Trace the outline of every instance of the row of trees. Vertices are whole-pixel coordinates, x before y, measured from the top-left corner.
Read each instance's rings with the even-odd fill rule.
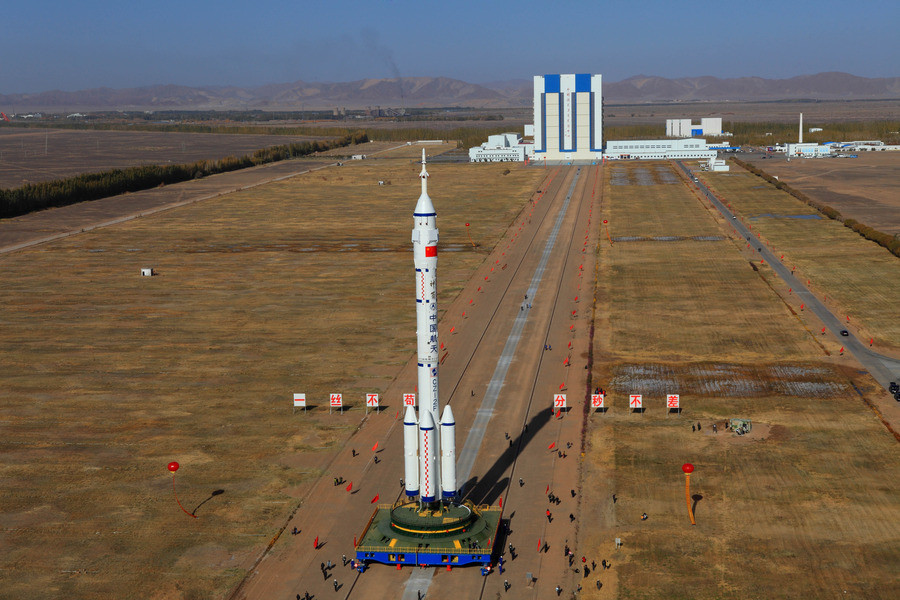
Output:
[[[0,190],[0,218],[8,218],[47,208],[67,205],[156,187],[297,157],[305,156],[318,152],[368,141],[365,132],[348,133],[339,139],[296,142],[258,150],[252,154],[239,157],[230,156],[217,160],[203,160],[185,164],[140,166],[80,175],[66,179],[25,185],[16,189]]]
[[[853,219],[843,217],[841,213],[832,207],[821,203],[811,198],[802,192],[793,188],[786,183],[775,178],[759,168],[733,156],[732,160],[743,168],[772,184],[777,188],[786,192],[810,206],[829,218],[840,222],[868,240],[873,241],[887,249],[896,256],[900,257],[900,238],[877,230]]]

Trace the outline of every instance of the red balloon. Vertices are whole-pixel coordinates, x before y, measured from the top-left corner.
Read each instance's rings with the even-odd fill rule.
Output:
[[[174,462],[170,462],[167,466],[168,470],[174,473],[175,472],[179,469],[179,464],[180,463],[172,461]]]
[[[689,474],[693,472],[694,470],[694,466],[690,463],[686,463],[682,466],[682,471],[683,469],[684,473]]]

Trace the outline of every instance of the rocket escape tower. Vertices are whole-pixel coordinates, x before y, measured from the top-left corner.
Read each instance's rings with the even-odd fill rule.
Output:
[[[366,525],[355,549],[357,559],[365,563],[372,562],[401,565],[443,565],[490,564],[502,510],[498,507],[473,505],[470,501],[459,502],[456,476],[455,421],[451,407],[447,403],[441,415],[438,394],[439,353],[436,281],[438,233],[434,206],[427,192],[427,173],[423,148],[421,178],[422,190],[415,208],[412,240],[414,253],[417,329],[417,376],[419,396],[418,418],[414,406],[406,406],[403,431],[404,449],[404,492],[395,503],[379,505]]]

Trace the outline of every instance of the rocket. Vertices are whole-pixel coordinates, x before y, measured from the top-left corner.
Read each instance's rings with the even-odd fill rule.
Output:
[[[404,449],[405,489],[408,497],[419,495],[422,502],[430,503],[444,499],[452,499],[456,494],[455,465],[455,423],[448,404],[442,420],[439,411],[438,383],[439,351],[436,294],[436,277],[438,230],[436,226],[436,212],[427,191],[427,178],[425,152],[423,148],[421,178],[421,193],[415,208],[412,235],[415,273],[417,340],[417,377],[419,397],[419,417],[417,422],[413,408],[408,406],[404,421]],[[443,445],[450,449],[442,452]],[[447,475],[441,476],[446,469]]]

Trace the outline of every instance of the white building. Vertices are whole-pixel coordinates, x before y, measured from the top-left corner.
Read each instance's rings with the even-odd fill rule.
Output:
[[[788,143],[785,150],[788,157],[817,158],[830,155],[832,146],[827,144],[807,143]]]
[[[730,166],[726,164],[725,159],[710,158],[704,170],[715,172],[730,172]]]
[[[588,161],[602,159],[602,76],[598,74],[549,74],[534,77],[534,149],[535,159],[555,162]]]
[[[637,140],[607,141],[605,155],[607,159],[688,159],[694,158],[701,159],[713,159],[717,157],[717,152],[708,148],[706,140],[702,139],[679,139],[675,140]]]
[[[488,136],[488,141],[480,146],[470,148],[469,153],[470,162],[524,162],[528,156],[533,154],[534,145],[523,143],[521,137],[514,132]]]
[[[710,117],[701,119],[700,125],[692,124],[691,119],[667,119],[666,124],[666,137],[679,137],[684,138],[696,136],[720,136],[724,135],[722,129],[722,117]]]

